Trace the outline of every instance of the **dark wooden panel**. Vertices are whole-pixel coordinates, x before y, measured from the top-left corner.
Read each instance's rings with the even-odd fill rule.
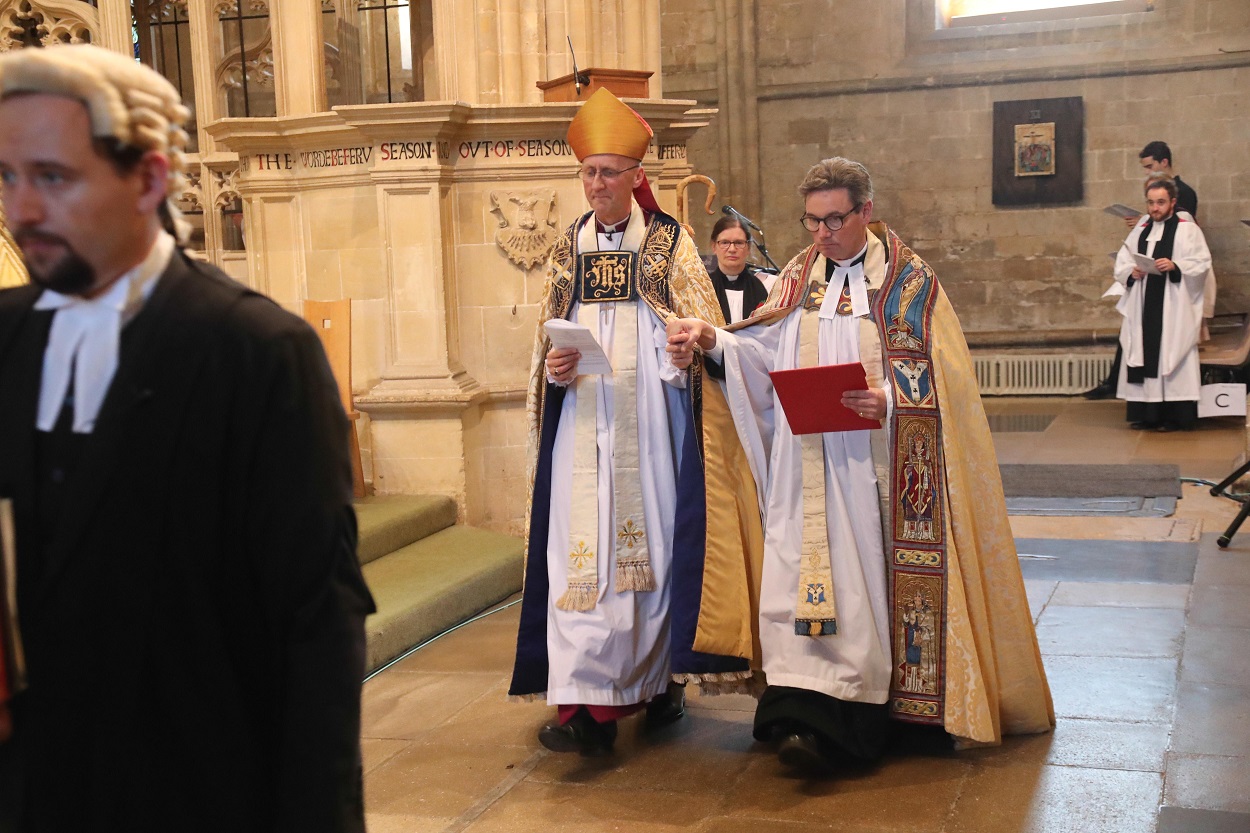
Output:
[[[1083,99],[1079,97],[994,102],[993,117],[993,167],[992,200],[995,205],[1005,206],[1073,204],[1083,201]],[[1015,172],[1015,125],[1054,122],[1055,148],[1055,173],[1051,175],[1017,176]]]

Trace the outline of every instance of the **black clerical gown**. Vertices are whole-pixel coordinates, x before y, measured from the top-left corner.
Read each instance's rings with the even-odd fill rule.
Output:
[[[718,267],[712,268],[709,273],[726,323],[734,323],[750,316],[752,312],[764,303],[768,296],[768,291],[758,277],[754,268],[747,264],[736,280],[730,281]],[[726,290],[740,290],[743,294],[742,317],[737,319],[732,318]]]
[[[53,314],[32,309],[40,290],[32,286],[0,291],[0,495],[13,498],[16,516],[20,615],[29,668],[29,688],[14,701],[15,739],[0,748],[0,831],[213,831],[359,831],[363,829],[358,702],[364,662],[363,618],[374,608],[356,559],[346,418],[316,334],[305,323],[211,268],[176,253],[146,304],[123,331],[118,368],[91,434],[76,444],[56,435],[36,439],[35,422],[43,354]],[[38,482],[66,461],[64,485],[52,491]]]

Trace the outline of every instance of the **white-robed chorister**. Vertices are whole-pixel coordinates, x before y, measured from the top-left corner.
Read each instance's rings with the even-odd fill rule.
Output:
[[[1181,274],[1179,282],[1165,278],[1157,376],[1144,378],[1141,383],[1128,382],[1130,368],[1142,367],[1145,357],[1143,326],[1147,301],[1146,280],[1133,280],[1129,286],[1135,264],[1133,253],[1138,253],[1141,236],[1146,235],[1145,255],[1152,258],[1165,230],[1166,221],[1159,222],[1146,218],[1130,233],[1118,254],[1115,266],[1115,280],[1127,287],[1116,308],[1123,317],[1120,335],[1124,356],[1118,382],[1117,397],[1132,402],[1167,402],[1199,399],[1200,377],[1198,350],[1204,311],[1204,292],[1211,266],[1211,256],[1201,229],[1187,214],[1178,214],[1171,259]]]

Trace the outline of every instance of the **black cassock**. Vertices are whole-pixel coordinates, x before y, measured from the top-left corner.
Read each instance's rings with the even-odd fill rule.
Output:
[[[751,313],[768,299],[768,291],[751,266],[747,265],[735,281],[730,281],[718,267],[711,268],[709,272],[725,322],[732,323],[730,309],[726,293],[727,289],[741,290],[743,294],[742,319],[750,317]]]

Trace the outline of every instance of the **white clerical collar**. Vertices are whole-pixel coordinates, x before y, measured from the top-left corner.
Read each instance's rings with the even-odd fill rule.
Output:
[[[168,266],[175,247],[174,238],[161,230],[143,261],[116,280],[104,293],[91,299],[44,290],[35,304],[35,309],[55,311],[43,362],[43,370],[36,426],[40,431],[52,431],[65,401],[71,377],[74,383],[74,433],[91,433],[118,365],[121,328],[136,316],[153,291],[160,276]]]
[[[606,235],[611,236],[624,229],[630,218],[628,214],[624,219],[612,224],[607,224],[600,222],[596,219],[599,232]]]
[[[589,220],[583,223],[577,237],[578,251],[583,252],[623,250],[637,252],[641,248],[646,229],[646,223],[642,210],[634,203],[630,214],[623,222],[623,231],[614,235],[612,240],[598,230],[602,227],[595,216],[591,214]],[[614,227],[622,225],[622,223],[615,223]]]
[[[1148,241],[1157,241],[1161,239],[1165,231],[1167,222],[1170,217],[1162,221],[1156,221],[1152,219],[1151,225],[1146,233]]]
[[[840,260],[833,260],[836,269],[850,269],[858,260],[861,264],[865,260],[868,246],[866,239],[863,246],[853,257]]]
[[[722,274],[728,282],[734,282],[738,280],[742,273],[741,270],[739,273],[731,274],[725,273],[722,269]]]
[[[869,314],[869,304],[867,292],[867,281],[864,268],[868,247],[867,240],[864,247],[851,258],[832,261],[834,269],[829,281],[828,290],[822,303],[819,314],[821,318],[834,318],[844,282],[848,284],[853,317],[862,317]]]
[[[596,217],[594,221],[600,244],[600,250],[607,250],[620,249],[623,242],[624,232],[632,215],[627,215],[624,219],[612,224],[604,224]]]

